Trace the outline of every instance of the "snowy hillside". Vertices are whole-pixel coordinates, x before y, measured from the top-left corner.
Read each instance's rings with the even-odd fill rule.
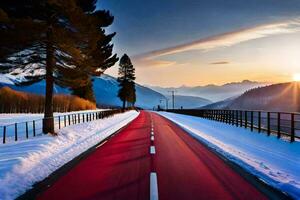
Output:
[[[118,84],[117,79],[113,77],[108,75],[103,75],[100,77],[94,77],[94,90],[96,98],[97,103],[102,105],[111,106],[121,106],[122,104],[117,95],[118,89]],[[163,95],[146,87],[136,84],[137,99],[136,106],[148,109],[151,109],[159,104],[161,99],[165,98]],[[38,94],[44,94],[45,90],[45,80],[41,81],[32,85],[24,86],[18,86],[14,85],[14,77],[9,75],[0,75],[0,87],[8,86],[15,90],[19,91],[30,92]],[[63,88],[55,85],[54,90],[55,93],[61,93],[68,94],[71,92],[67,88]]]

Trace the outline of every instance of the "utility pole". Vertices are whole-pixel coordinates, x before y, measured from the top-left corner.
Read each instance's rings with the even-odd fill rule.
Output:
[[[163,103],[161,102],[165,101],[165,109],[168,110],[168,102],[169,100],[166,96],[164,99],[160,99],[160,103]]]
[[[172,90],[168,92],[171,92],[172,96],[172,106],[174,110],[175,108],[175,94],[176,90]]]
[[[168,104],[169,100],[166,96],[166,108],[168,111]]]

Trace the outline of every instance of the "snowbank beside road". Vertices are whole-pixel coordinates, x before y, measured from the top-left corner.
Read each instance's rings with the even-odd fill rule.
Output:
[[[61,129],[57,137],[46,135],[12,144],[0,145],[0,199],[7,200],[13,199],[22,194],[35,183],[42,180],[48,176],[54,171],[81,153],[103,140],[110,135],[130,122],[137,117],[139,113],[135,111],[129,111],[125,113],[116,115],[112,117],[81,124],[74,125]]]
[[[209,146],[215,149],[220,153],[241,166],[261,179],[274,187],[279,189],[289,194],[295,198],[300,200],[300,142],[289,143],[273,136],[252,132],[248,129],[237,127],[219,122],[196,117],[164,112],[159,112],[159,114],[171,120],[189,132],[192,136],[205,143]]]

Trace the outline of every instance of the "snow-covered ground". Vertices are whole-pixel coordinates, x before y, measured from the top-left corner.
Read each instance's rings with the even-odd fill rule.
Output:
[[[193,136],[213,148],[217,151],[255,175],[268,184],[285,192],[297,199],[300,199],[300,142],[290,143],[272,136],[252,132],[248,129],[237,127],[219,122],[196,117],[164,112],[157,112],[160,114],[178,124]]]
[[[81,153],[100,142],[113,133],[130,122],[137,117],[139,113],[135,111],[128,111],[128,112],[116,115],[112,117],[81,124],[74,125],[61,129],[56,137],[46,135],[10,144],[0,145],[0,200],[8,200],[13,199],[22,194],[27,190],[31,188],[33,184],[44,179],[54,171]]]
[[[0,117],[0,144],[1,146],[3,135],[3,126],[6,126],[6,143],[13,142],[14,140],[15,127],[14,123],[18,123],[17,127],[18,133],[18,140],[21,140],[26,138],[26,126],[25,122],[28,122],[28,127],[29,137],[33,137],[33,121],[35,121],[36,136],[37,135],[42,135],[42,123],[43,115],[42,113],[38,114],[18,113],[10,113],[6,114],[1,112]],[[91,110],[75,111],[71,112],[59,113],[58,112],[54,113],[55,129],[57,132],[59,128],[58,121],[58,116],[68,115],[71,114],[88,113],[105,110],[107,109],[97,109],[95,110]],[[62,121],[61,122],[61,126],[63,127],[64,125]],[[82,114],[81,117],[81,122],[82,120]]]

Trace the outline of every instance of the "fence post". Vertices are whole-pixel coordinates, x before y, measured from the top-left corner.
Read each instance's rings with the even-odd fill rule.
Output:
[[[28,135],[28,122],[26,122],[26,138],[30,137]]]
[[[244,126],[243,125],[243,111],[240,111],[240,127]]]
[[[295,117],[293,112],[291,115],[291,137],[290,142],[294,142],[295,140]]]
[[[271,131],[270,128],[270,112],[267,112],[267,133],[269,137]]]
[[[68,115],[68,122],[69,126],[71,123],[70,119],[70,115]]]
[[[3,144],[7,143],[6,142],[6,126],[4,126],[3,129]]]
[[[85,121],[85,116],[83,112],[82,117],[83,115],[83,124]]]
[[[230,110],[227,110],[227,123],[230,124],[231,123],[230,116]]]
[[[64,127],[66,127],[66,115],[64,115]]]
[[[261,132],[261,111],[259,111],[258,114],[258,132]]]
[[[280,138],[281,136],[281,116],[279,112],[277,114],[277,130],[278,128],[277,133],[277,138]]]
[[[254,123],[254,114],[252,110],[251,112],[251,131],[253,131]]]
[[[236,125],[238,128],[238,117],[239,115],[238,110],[236,110]]]
[[[247,128],[248,122],[248,118],[247,114],[248,116],[248,111],[245,111],[245,124],[244,122],[245,128]]]
[[[35,138],[36,134],[35,125],[35,121],[33,119],[33,135]]]
[[[227,110],[226,113],[226,122],[228,125],[229,121],[229,110]]]
[[[61,129],[61,122],[60,124],[61,119],[60,121],[60,116],[58,116],[59,129]]]
[[[225,118],[224,115],[225,117],[224,112],[226,111],[222,110],[220,111],[221,113],[221,122],[225,122]]]
[[[15,140],[16,142],[18,138],[17,133],[17,123],[15,123]]]
[[[80,113],[78,113],[78,123],[80,123]]]

